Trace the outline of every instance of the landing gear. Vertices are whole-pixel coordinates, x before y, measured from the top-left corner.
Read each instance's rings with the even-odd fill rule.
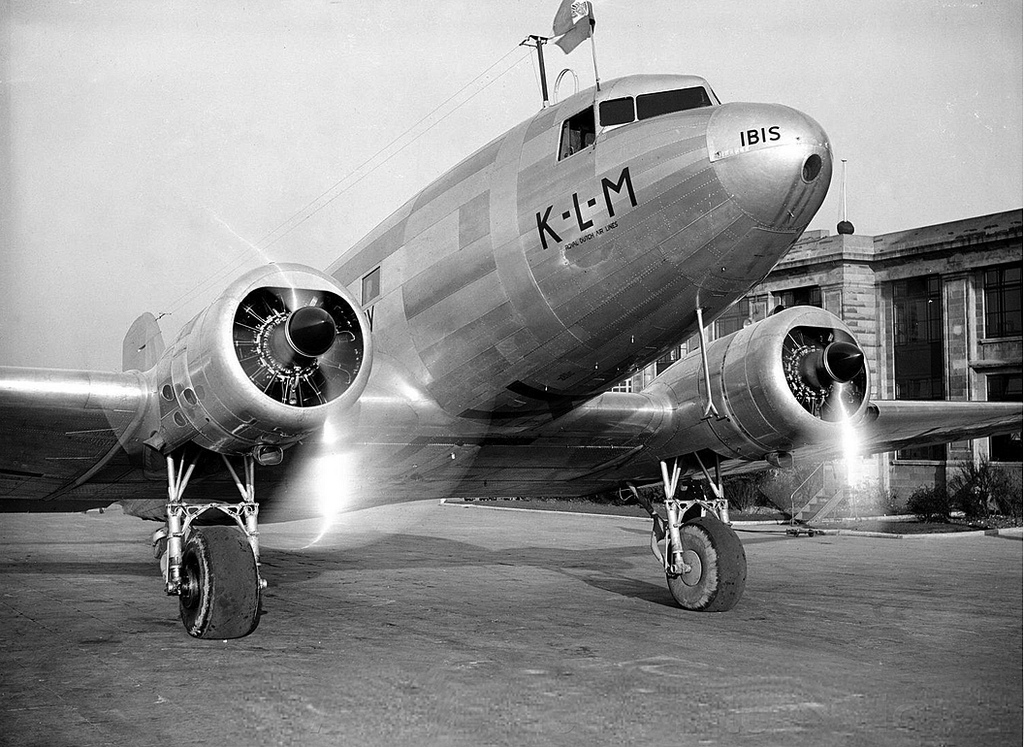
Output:
[[[183,502],[183,493],[201,455],[182,451],[179,457],[167,456],[168,496],[166,525],[154,534],[154,544],[161,558],[167,594],[179,596],[180,617],[189,635],[199,638],[236,638],[250,634],[258,625],[261,593],[266,584],[259,573],[258,514],[254,483],[255,461],[251,455],[243,456],[243,474],[241,478],[225,455],[223,460],[241,495],[242,501],[236,504],[219,503],[187,504]]]
[[[735,606],[744,591],[746,576],[746,559],[741,543],[733,530],[712,515],[706,515],[686,523],[681,528],[681,564],[677,563],[674,572],[667,572],[668,587],[677,603],[685,609],[705,611],[725,611]]]
[[[260,599],[260,580],[254,555],[246,537],[237,528],[226,526],[210,526],[193,528],[183,550],[179,594],[180,617],[188,633],[194,637],[227,639],[245,636],[254,630],[258,622]]]
[[[717,463],[713,479],[698,455],[694,455],[715,498],[707,498],[702,485],[694,485],[685,491],[686,498],[676,498],[681,469],[677,459],[672,464],[671,473],[667,462],[661,462],[665,498],[664,502],[665,518],[631,486],[634,495],[651,516],[654,522],[651,543],[653,553],[663,563],[670,592],[678,604],[685,609],[700,611],[726,611],[735,606],[744,591],[746,576],[746,560],[744,550],[736,534],[728,525],[728,507],[722,489]]]

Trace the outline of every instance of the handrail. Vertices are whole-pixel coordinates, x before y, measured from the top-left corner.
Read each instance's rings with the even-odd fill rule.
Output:
[[[808,475],[797,487],[792,493],[790,497],[791,503],[791,513],[790,524],[795,526],[797,513],[795,509],[795,497],[804,487],[817,473],[821,472],[823,477],[823,470],[825,462],[821,462],[815,469],[811,471]]]

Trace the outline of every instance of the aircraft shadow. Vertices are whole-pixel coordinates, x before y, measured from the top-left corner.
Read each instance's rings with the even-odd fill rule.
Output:
[[[282,587],[307,582],[329,572],[348,572],[375,570],[432,569],[503,566],[536,568],[565,575],[601,590],[675,608],[675,603],[665,586],[642,581],[629,573],[646,561],[650,550],[643,544],[614,547],[571,549],[532,546],[506,549],[491,549],[474,544],[428,536],[396,534],[383,537],[373,543],[352,549],[264,550],[261,558],[264,574],[272,585]]]

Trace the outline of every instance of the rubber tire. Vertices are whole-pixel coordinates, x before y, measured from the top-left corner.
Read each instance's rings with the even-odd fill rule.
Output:
[[[680,531],[683,553],[693,552],[701,563],[699,579],[667,575],[668,586],[673,597],[680,606],[689,610],[716,612],[729,610],[735,606],[743,594],[746,578],[746,558],[741,542],[733,530],[715,517],[705,516],[688,522],[681,527]]]
[[[242,637],[252,632],[258,624],[260,604],[260,583],[254,554],[247,538],[239,528],[228,526],[208,526],[193,528],[183,550],[182,559],[182,587],[179,599],[180,617],[189,635],[198,638],[223,639]]]

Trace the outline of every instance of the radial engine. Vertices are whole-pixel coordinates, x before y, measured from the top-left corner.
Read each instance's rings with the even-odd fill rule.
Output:
[[[259,463],[275,463],[284,449],[321,428],[329,415],[353,406],[366,386],[371,360],[371,339],[367,319],[348,292],[327,275],[300,265],[281,264],[259,268],[237,279],[217,300],[185,325],[153,370],[146,375],[155,382],[155,404],[148,417],[144,442],[165,455],[189,442],[220,454],[252,454]]]
[[[831,313],[814,307],[791,307],[707,345],[707,376],[699,352],[694,352],[670,368],[654,386],[653,396],[661,395],[673,403],[668,453],[692,453],[706,449],[728,458],[771,461],[799,446],[839,442],[844,424],[860,417],[868,405],[868,374],[864,353],[846,325]]]

